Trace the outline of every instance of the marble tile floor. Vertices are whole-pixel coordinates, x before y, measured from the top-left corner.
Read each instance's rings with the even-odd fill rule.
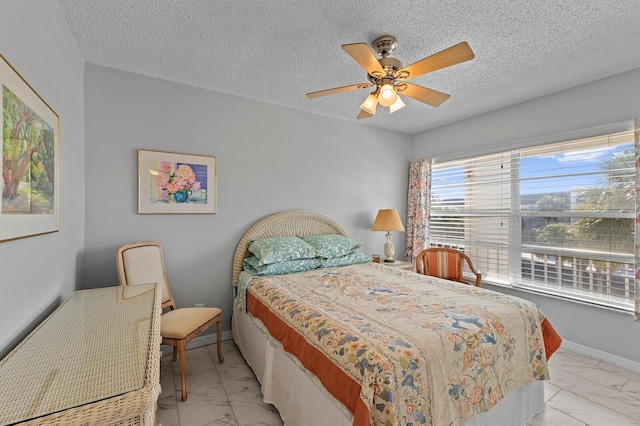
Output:
[[[215,344],[188,350],[188,399],[184,403],[180,399],[179,363],[171,361],[171,356],[163,356],[161,363],[161,380],[162,392],[158,401],[157,424],[163,426],[205,426],[221,425],[234,426],[283,425],[275,407],[262,402],[260,386],[232,340],[223,341],[222,348],[225,361],[222,365],[218,362]],[[551,380],[545,383],[546,410],[530,421],[527,426],[563,426],[640,425],[640,374],[594,359],[565,350],[561,348],[551,359],[549,364]]]

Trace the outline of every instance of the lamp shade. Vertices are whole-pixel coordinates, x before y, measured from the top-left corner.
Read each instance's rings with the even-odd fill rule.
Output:
[[[390,109],[390,113],[393,113],[402,108],[406,106],[404,102],[401,100],[400,96],[397,96],[397,98],[395,102],[389,107]]]
[[[399,217],[398,213],[396,209],[381,209],[378,213],[372,227],[372,231],[403,231],[405,230]]]
[[[378,103],[378,97],[374,94],[373,93],[369,95],[361,105],[361,109],[366,112],[372,115],[375,115],[376,110]]]

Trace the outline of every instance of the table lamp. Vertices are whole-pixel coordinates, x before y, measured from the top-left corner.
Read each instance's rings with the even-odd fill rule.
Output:
[[[391,263],[396,263],[393,258],[394,252],[394,245],[391,240],[391,232],[396,230],[396,232],[405,230],[400,220],[398,213],[396,209],[380,209],[372,226],[372,231],[386,231],[387,241],[384,246],[384,253],[386,257],[384,262]]]

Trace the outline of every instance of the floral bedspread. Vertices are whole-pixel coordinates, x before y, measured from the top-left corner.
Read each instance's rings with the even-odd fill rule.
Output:
[[[506,394],[517,387],[548,378],[541,327],[544,316],[532,302],[487,290],[371,263],[338,268],[320,269],[296,274],[254,278],[249,284],[247,297],[253,297],[277,316],[359,385],[361,399],[368,409],[368,424],[375,425],[459,425],[479,413],[489,410]]]

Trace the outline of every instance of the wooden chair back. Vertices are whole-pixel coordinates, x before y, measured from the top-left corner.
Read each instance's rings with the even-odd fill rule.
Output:
[[[426,275],[434,276],[445,279],[469,284],[473,284],[477,287],[481,287],[481,273],[476,269],[471,260],[466,254],[459,250],[448,248],[435,247],[426,249],[419,253],[416,259],[416,272]],[[475,281],[470,281],[464,278],[464,267],[465,261],[468,266],[470,271],[475,275]]]

